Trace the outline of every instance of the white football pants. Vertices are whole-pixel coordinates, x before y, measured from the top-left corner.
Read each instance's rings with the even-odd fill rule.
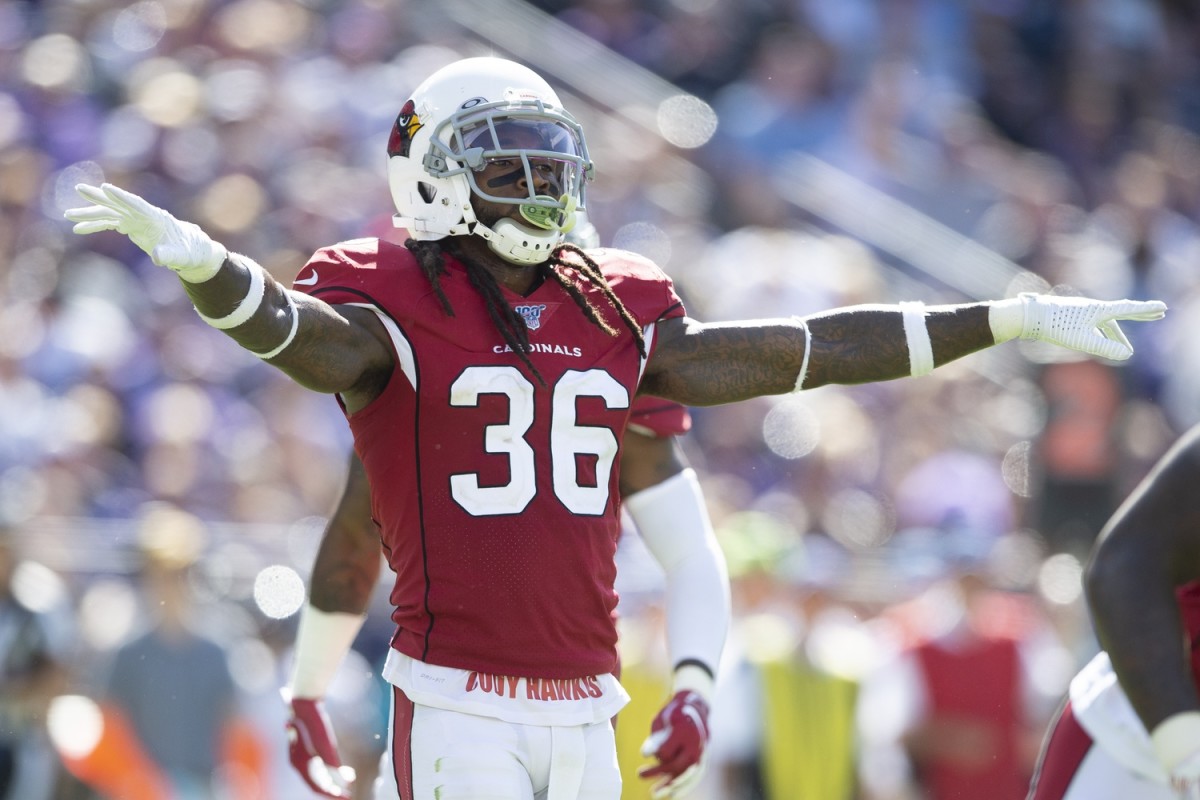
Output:
[[[397,688],[392,686],[388,747],[381,759],[380,770],[374,786],[374,800],[590,800],[620,800],[621,778],[617,763],[614,732],[610,721],[580,726],[545,726],[514,724],[491,718],[414,704]]]

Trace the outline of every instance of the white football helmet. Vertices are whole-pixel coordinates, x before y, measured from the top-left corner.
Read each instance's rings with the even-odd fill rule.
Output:
[[[561,106],[559,99],[547,82],[527,67],[502,58],[464,58],[437,71],[416,88],[401,110],[388,142],[388,180],[396,208],[395,225],[406,229],[415,240],[431,240],[471,234],[485,238],[496,253],[516,264],[542,263],[574,225],[576,209],[584,209],[585,184],[594,174],[581,127]],[[476,174],[489,159],[519,160],[529,192],[524,197],[492,195],[476,181]],[[505,217],[490,228],[479,221],[471,205],[472,194],[489,202],[516,205],[521,222]],[[534,170],[547,179],[553,194],[536,194]]]

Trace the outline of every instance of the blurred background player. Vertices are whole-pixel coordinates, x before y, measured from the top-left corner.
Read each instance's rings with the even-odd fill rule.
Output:
[[[1200,427],[1193,427],[1174,444],[1122,505],[1100,533],[1086,571],[1085,587],[1093,624],[1102,650],[1072,680],[1067,701],[1047,734],[1028,800],[1113,800],[1136,797],[1140,800],[1172,800],[1200,797],[1200,696],[1196,687],[1200,670],[1200,561]]]
[[[871,761],[883,764],[888,730],[911,772],[905,783],[873,785],[869,774],[863,775],[869,797],[886,797],[900,785],[918,786],[928,800],[949,800],[969,795],[984,800],[1005,800],[1023,795],[1030,782],[1041,732],[1054,709],[1062,682],[1054,693],[1044,691],[1037,672],[1046,668],[1055,639],[1033,604],[1025,596],[1000,588],[992,547],[979,546],[988,540],[965,530],[909,532],[938,536],[940,554],[937,578],[916,598],[895,608],[896,615],[908,626],[907,639],[897,656],[881,662],[864,695],[865,709],[892,708],[886,718],[867,714],[860,722],[864,742],[877,751]]]
[[[227,648],[217,632],[205,628],[195,599],[191,571],[204,549],[205,533],[201,521],[181,510],[161,503],[145,510],[139,534],[139,578],[146,615],[145,625],[115,651],[99,695],[108,725],[129,735],[129,743],[155,772],[164,792],[181,800],[199,800],[230,791],[224,780],[231,775],[223,770],[238,714],[238,692],[231,673]]]
[[[64,583],[44,566],[23,558],[15,530],[0,522],[0,800],[55,800],[74,796],[67,791],[72,785],[46,734],[46,714],[52,698],[63,691],[68,679],[71,630]]]
[[[542,78],[512,61],[467,58],[433,73],[402,107],[388,143],[388,170],[400,225],[414,237],[402,247],[371,238],[322,248],[301,270],[290,292],[254,261],[230,252],[202,231],[114,185],[76,187],[91,205],[66,211],[78,234],[117,230],[178,275],[203,320],[310,389],[338,395],[372,486],[372,502],[397,583],[393,598],[398,629],[384,674],[394,688],[391,779],[425,793],[435,786],[487,785],[518,798],[542,792],[613,798],[619,791],[609,719],[626,699],[617,681],[611,562],[618,524],[614,465],[631,397],[639,391],[689,405],[719,404],[835,383],[863,383],[916,375],[995,344],[1025,337],[1120,361],[1133,354],[1118,321],[1159,319],[1165,304],[1031,294],[1000,301],[923,307],[919,304],[851,307],[802,318],[705,325],[688,318],[670,280],[650,260],[624,250],[583,251],[561,243],[594,170],[581,129]],[[670,779],[686,770],[704,732],[699,709],[712,682],[711,642],[697,640],[675,675],[675,695],[653,727],[654,755]],[[708,541],[688,538],[667,558],[717,560]]]

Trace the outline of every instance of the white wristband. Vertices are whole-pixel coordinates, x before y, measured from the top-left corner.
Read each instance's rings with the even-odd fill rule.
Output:
[[[903,302],[899,304],[902,313],[904,330],[909,353],[911,376],[921,376],[926,375],[933,371],[935,365],[931,342],[926,323],[924,305],[919,302]]]
[[[1188,711],[1175,714],[1158,724],[1150,735],[1152,745],[1158,760],[1170,774],[1187,757],[1194,755],[1200,748],[1200,711]]]
[[[264,269],[254,262],[250,262],[246,265],[250,274],[250,282],[247,289],[247,293],[236,308],[229,314],[223,317],[217,318],[206,316],[197,309],[197,313],[204,322],[217,329],[224,330],[234,328],[243,324],[251,318],[262,304],[265,294],[265,284]]]
[[[989,303],[989,324],[996,344],[1017,338],[1022,335],[1024,329],[1025,315],[1025,301],[1020,297]]]
[[[307,698],[318,698],[324,695],[338,668],[350,650],[355,638],[365,622],[365,616],[359,614],[321,611],[309,603],[302,611],[294,651],[293,673],[289,684],[292,697]]]
[[[711,706],[714,692],[714,678],[702,668],[693,664],[683,664],[675,670],[672,687],[675,693],[683,691],[693,691],[700,695]]]
[[[288,334],[281,344],[266,353],[254,353],[259,359],[268,360],[277,356],[287,348],[292,342],[297,334],[299,321],[299,311],[290,292],[285,292],[285,296],[291,315],[291,327]]]
[[[792,317],[803,326],[805,335],[805,351],[803,357],[801,366],[794,385],[793,392],[800,392],[803,388],[803,383],[806,377],[810,357],[812,342],[812,337],[811,332],[806,322],[799,317]]]

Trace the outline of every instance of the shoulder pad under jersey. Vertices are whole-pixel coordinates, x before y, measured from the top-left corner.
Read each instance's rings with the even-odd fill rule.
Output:
[[[374,238],[363,238],[338,243],[318,250],[298,273],[292,284],[293,289],[319,298],[331,304],[372,302],[388,286],[394,290],[410,280],[423,279],[412,253],[401,245]]]
[[[586,252],[596,262],[609,285],[638,322],[644,326],[659,320],[682,316],[686,313],[683,304],[674,289],[673,281],[653,261],[630,251],[611,248],[597,248]]]

